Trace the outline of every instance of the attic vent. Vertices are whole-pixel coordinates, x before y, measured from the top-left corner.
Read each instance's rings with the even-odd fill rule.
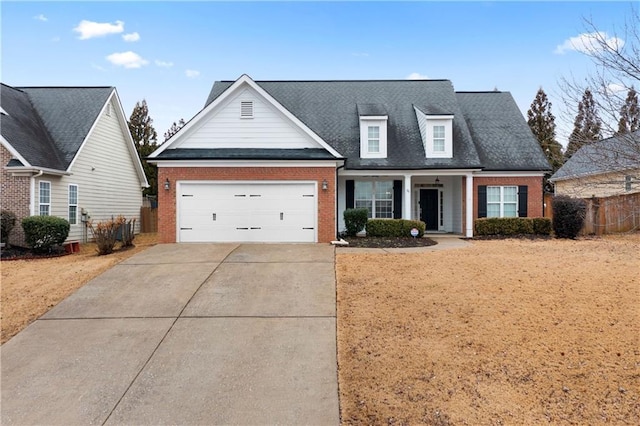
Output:
[[[241,101],[241,118],[253,118],[253,101]]]
[[[105,114],[106,112],[106,116],[111,116],[111,104],[109,104],[111,103],[107,104]]]

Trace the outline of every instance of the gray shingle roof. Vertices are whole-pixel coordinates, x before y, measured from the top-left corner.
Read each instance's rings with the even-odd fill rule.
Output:
[[[459,106],[451,82],[447,80],[430,80],[424,81],[402,80],[386,81],[255,81],[258,85],[347,159],[346,165],[347,169],[410,169],[481,168],[481,163]],[[432,159],[426,158],[415,112],[414,105],[424,112],[437,110],[439,114],[453,114],[454,156],[450,159]],[[388,116],[387,129],[387,159],[360,159],[360,134],[358,105],[375,104],[375,108],[367,108],[367,113],[385,111]],[[215,82],[205,105],[209,105],[234,82]]]
[[[577,151],[551,178],[551,180],[565,179],[609,172],[619,170],[636,169],[640,169],[640,130],[628,134],[611,137],[589,145],[584,146]]]
[[[113,87],[22,87],[14,88],[2,84],[2,106],[8,113],[13,125],[21,127],[21,130],[12,129],[5,132],[5,116],[2,122],[2,134],[8,141],[31,165],[61,170],[67,169],[89,132],[103,106],[114,89]],[[30,112],[25,106],[27,102],[32,106]],[[21,111],[14,116],[10,110]],[[23,137],[29,133],[33,135],[30,139]],[[5,93],[10,97],[5,99]]]
[[[545,171],[551,169],[545,155],[519,110],[510,93],[506,92],[458,92],[456,95],[463,114],[469,128],[484,170],[525,171]]]
[[[315,149],[311,148],[303,149],[236,149],[231,148],[225,149],[196,149],[178,148],[163,151],[155,160],[177,160],[200,159],[233,159],[256,160],[330,160],[335,158],[331,153],[324,149]]]

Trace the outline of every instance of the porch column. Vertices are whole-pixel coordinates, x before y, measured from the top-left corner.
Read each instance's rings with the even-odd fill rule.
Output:
[[[465,235],[468,239],[473,237],[473,207],[474,203],[473,190],[473,174],[469,172],[466,176],[466,218],[465,222],[466,226]]]
[[[404,181],[403,186],[404,192],[403,199],[402,218],[407,219],[412,219],[411,214],[412,199],[411,182],[411,175],[404,175]]]

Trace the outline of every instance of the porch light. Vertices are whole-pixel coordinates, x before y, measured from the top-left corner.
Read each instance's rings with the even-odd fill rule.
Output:
[[[438,175],[435,180],[435,183],[439,183],[440,181]]]
[[[322,182],[322,190],[326,191],[327,189],[328,191],[328,182],[325,178]]]
[[[167,190],[171,189],[170,188],[170,182],[168,178],[165,181],[164,185],[164,189]]]

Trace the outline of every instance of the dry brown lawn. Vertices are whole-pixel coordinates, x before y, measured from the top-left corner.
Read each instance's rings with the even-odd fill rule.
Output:
[[[116,264],[156,243],[157,238],[155,234],[138,234],[134,240],[135,247],[117,251],[107,256],[97,256],[95,243],[82,244],[80,252],[60,257],[42,259],[2,261],[0,265],[1,271],[1,304],[0,309],[1,343],[5,342],[87,282]]]
[[[576,240],[512,240],[474,241],[469,248],[409,254],[337,254],[338,300],[338,347],[341,417],[344,424],[567,424],[640,424],[640,234]]]

